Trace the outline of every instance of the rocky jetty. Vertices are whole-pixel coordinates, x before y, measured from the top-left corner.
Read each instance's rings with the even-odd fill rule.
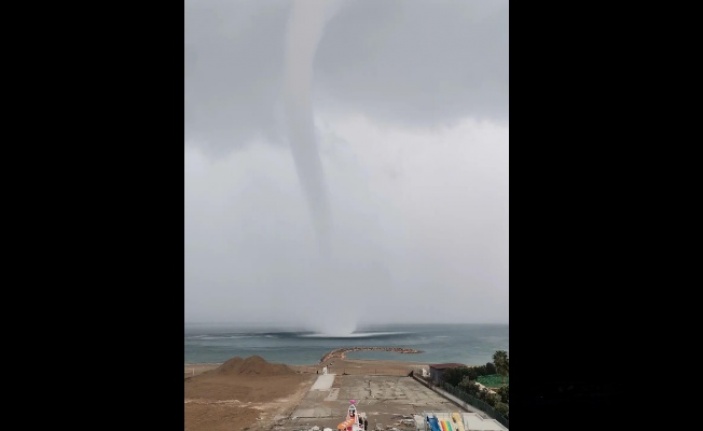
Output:
[[[404,354],[412,354],[421,353],[424,351],[409,348],[393,347],[381,347],[376,346],[372,347],[351,347],[339,348],[331,351],[326,354],[321,358],[320,363],[322,363],[332,359],[345,359],[346,356],[346,352],[355,351],[383,351],[394,352]]]

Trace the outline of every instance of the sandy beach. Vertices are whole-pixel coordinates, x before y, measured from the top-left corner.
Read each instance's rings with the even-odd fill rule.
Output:
[[[309,391],[325,365],[329,373],[336,374],[334,386],[338,387],[344,376],[391,376],[406,377],[412,372],[428,365],[419,362],[401,361],[357,360],[343,359],[344,348],[325,356],[325,361],[318,364],[304,365],[289,365],[269,363],[257,356],[246,358],[233,358],[222,364],[186,364],[184,370],[185,400],[185,431],[267,430],[273,427],[277,419],[289,416]],[[338,419],[330,418],[331,423]]]

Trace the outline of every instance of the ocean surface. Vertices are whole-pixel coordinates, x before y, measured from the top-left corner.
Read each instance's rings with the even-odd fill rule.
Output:
[[[314,332],[285,330],[280,328],[243,327],[232,324],[186,324],[184,335],[184,358],[186,364],[207,363],[221,363],[236,356],[243,357],[258,355],[271,362],[301,365],[318,363],[324,354],[336,348],[362,346],[405,347],[424,351],[418,354],[404,354],[380,351],[360,351],[347,353],[347,359],[400,360],[429,363],[455,362],[470,365],[481,365],[491,361],[496,350],[509,351],[509,325],[485,324],[426,324],[369,326],[345,336],[330,336]]]

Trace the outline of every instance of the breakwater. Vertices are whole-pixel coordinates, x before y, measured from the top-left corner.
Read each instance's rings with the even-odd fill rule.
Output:
[[[348,347],[335,349],[331,351],[326,354],[321,358],[320,363],[322,363],[332,359],[345,359],[346,355],[346,352],[355,351],[383,351],[394,352],[404,354],[411,354],[422,353],[422,350],[413,349],[409,348],[393,347],[382,347],[374,346],[372,347]]]

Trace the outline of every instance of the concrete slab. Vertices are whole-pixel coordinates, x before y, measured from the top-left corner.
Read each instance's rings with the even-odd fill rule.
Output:
[[[327,401],[335,401],[338,399],[339,389],[340,388],[332,388],[327,396],[324,400]]]
[[[325,375],[319,375],[316,381],[311,388],[311,390],[329,390],[332,386],[335,376],[334,374],[327,374]]]
[[[315,409],[313,408],[298,408],[300,409],[296,409],[292,415],[293,418],[309,418],[318,417],[315,413]]]
[[[467,429],[482,431],[507,431],[507,428],[497,421],[497,420],[474,413],[467,413],[462,415],[464,420],[466,430]]]
[[[332,409],[328,407],[324,406],[317,406],[310,408],[302,408],[296,409],[293,413],[291,417],[296,418],[327,418],[332,417]]]
[[[415,429],[424,431],[424,416],[420,422],[416,419],[427,412],[445,413],[462,412],[460,408],[410,377],[385,376],[339,375],[331,381],[325,380],[317,386],[324,389],[310,390],[305,396],[289,419],[278,423],[274,431],[308,430],[315,426],[322,429],[327,427],[336,430],[338,424],[344,420],[351,398],[357,400],[359,414],[368,418],[368,429],[373,430],[377,424],[409,431]],[[423,425],[422,428],[411,426],[413,422]]]

